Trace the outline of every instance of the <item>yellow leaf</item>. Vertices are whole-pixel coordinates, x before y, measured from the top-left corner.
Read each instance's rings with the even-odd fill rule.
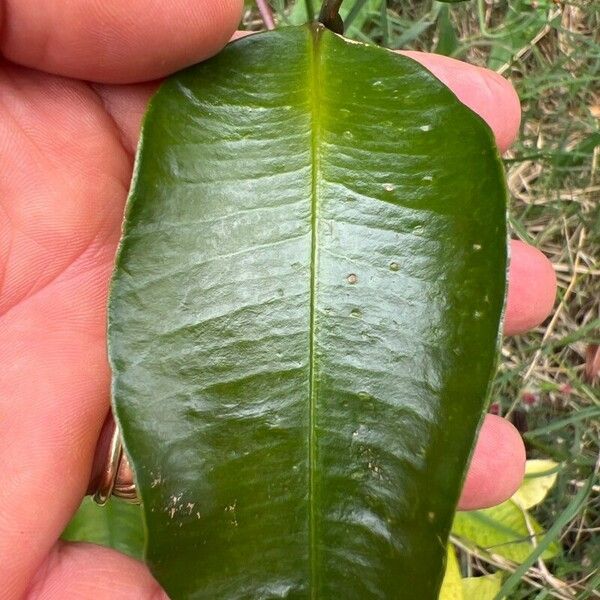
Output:
[[[447,562],[446,569],[439,597],[439,600],[464,600],[463,593],[463,587],[460,570],[454,549],[451,545],[448,545],[447,552]]]
[[[545,497],[556,481],[557,476],[557,472],[545,475],[535,476],[536,474],[550,471],[558,466],[558,463],[550,460],[528,460],[526,464],[526,473],[525,478],[521,486],[513,496],[512,499],[521,508],[528,509],[540,503]]]
[[[463,600],[494,600],[501,588],[502,580],[502,574],[498,572],[494,574],[478,577],[470,577],[462,580],[463,590]]]
[[[535,531],[538,543],[543,535],[544,531],[540,524],[530,515],[525,516],[525,511],[511,499],[495,507],[473,511],[456,513],[452,529],[453,534],[458,536],[469,542],[473,543],[485,550],[518,563],[524,561],[534,549],[529,528]],[[542,555],[545,560],[557,555],[559,549],[556,542],[548,547]]]

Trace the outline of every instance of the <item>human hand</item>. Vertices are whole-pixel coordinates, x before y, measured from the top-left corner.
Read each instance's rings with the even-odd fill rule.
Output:
[[[164,596],[144,565],[109,549],[85,544],[67,544],[57,541],[93,478],[94,451],[109,405],[109,370],[106,358],[105,321],[106,294],[127,193],[141,117],[158,78],[216,52],[232,34],[241,12],[241,0],[171,0],[168,4],[143,0],[85,0],[35,2],[31,0],[7,0],[0,11],[0,46],[7,61],[0,69],[0,216],[0,397],[0,461],[5,479],[0,490],[0,561],[2,573],[2,598],[158,598]],[[489,415],[482,430],[460,504],[465,509],[495,504],[510,495],[522,478],[524,455],[521,439],[509,423]],[[449,59],[423,54],[407,53],[432,70],[468,105],[489,122],[503,151],[518,133],[519,105],[510,86],[492,74]],[[506,333],[519,333],[539,323],[551,309],[556,285],[552,269],[539,252],[519,242],[513,242]]]

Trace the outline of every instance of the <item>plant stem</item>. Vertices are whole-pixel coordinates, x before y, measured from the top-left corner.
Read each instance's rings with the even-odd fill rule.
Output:
[[[256,0],[256,4],[262,19],[265,26],[268,30],[273,30],[275,27],[275,25],[272,11],[267,1],[268,0]]]
[[[319,17],[319,21],[329,29],[337,33],[343,33],[343,22],[339,14],[339,10],[343,0],[324,0],[321,9]]]

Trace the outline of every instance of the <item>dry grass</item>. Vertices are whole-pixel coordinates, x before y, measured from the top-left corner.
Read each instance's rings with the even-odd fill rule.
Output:
[[[563,527],[561,535],[562,554],[546,568],[555,580],[545,577],[547,595],[584,598],[600,596],[600,498],[598,480],[600,425],[598,366],[594,360],[600,336],[600,180],[598,119],[600,107],[600,47],[598,5],[557,5],[551,9],[557,25],[541,27],[527,44],[515,50],[516,61],[503,69],[512,78],[524,101],[523,136],[507,160],[509,188],[512,196],[512,225],[516,235],[540,248],[552,261],[560,287],[554,315],[534,332],[508,340],[503,349],[504,359],[495,390],[500,411],[513,419],[526,436],[530,456],[555,458],[561,465],[558,485],[536,514],[548,528],[590,477],[595,477],[597,483],[583,508]],[[590,416],[545,433],[548,424],[586,414]],[[539,597],[525,584],[515,591],[515,598]]]

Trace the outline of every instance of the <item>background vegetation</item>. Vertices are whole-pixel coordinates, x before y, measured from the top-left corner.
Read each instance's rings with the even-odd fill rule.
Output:
[[[458,555],[463,576],[504,571],[504,580],[522,564],[526,571],[505,589],[510,599],[577,598],[600,598],[600,397],[599,392],[600,350],[600,120],[600,2],[596,0],[477,0],[451,5],[429,0],[345,0],[346,34],[353,38],[395,49],[404,48],[438,52],[491,68],[511,79],[522,99],[523,117],[520,139],[505,158],[511,198],[511,222],[513,235],[540,248],[552,261],[560,284],[554,315],[534,332],[506,340],[501,368],[496,381],[491,410],[512,420],[525,437],[529,458],[554,460],[557,479],[544,500],[530,511],[548,533],[529,540],[555,549],[532,562],[502,558],[502,542],[485,548],[463,545]],[[305,20],[305,1],[294,4],[272,0],[275,21],[283,25]],[[264,28],[259,12],[250,2],[243,21],[247,29]]]

